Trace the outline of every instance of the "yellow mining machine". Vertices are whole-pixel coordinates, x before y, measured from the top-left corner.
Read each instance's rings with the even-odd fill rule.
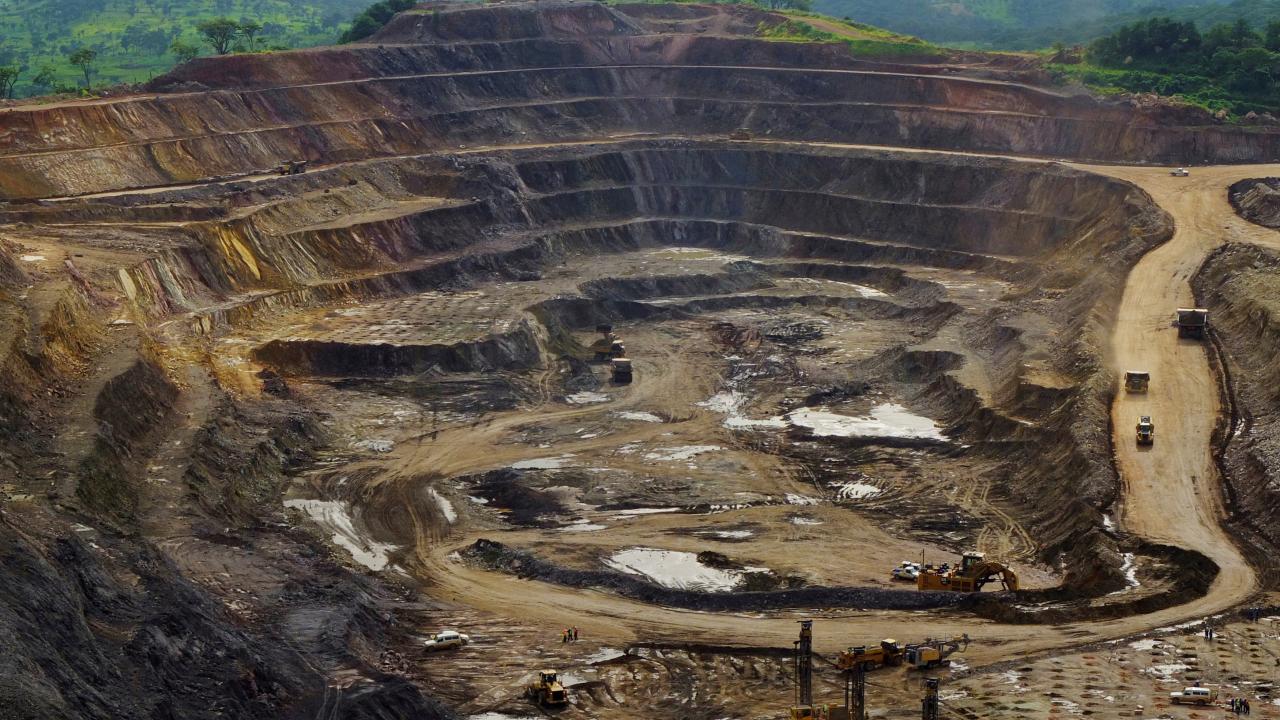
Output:
[[[948,640],[927,638],[921,643],[902,646],[895,639],[886,639],[881,641],[878,646],[861,646],[849,648],[838,656],[835,663],[837,668],[846,671],[856,669],[869,671],[888,666],[905,666],[911,669],[923,670],[949,665],[949,655],[966,650],[970,638],[965,634]]]
[[[626,350],[619,337],[613,333],[612,325],[602,324],[596,326],[596,331],[601,334],[601,338],[594,341],[588,349],[593,355],[594,360],[598,362],[605,362],[613,359],[626,357]]]
[[[842,707],[814,703],[812,688],[813,671],[812,620],[802,620],[799,640],[794,643],[795,704],[790,708],[789,720],[866,720],[865,688],[867,671],[886,666],[906,666],[910,669],[928,669],[949,665],[949,655],[966,650],[970,639],[967,634],[947,640],[927,638],[923,643],[901,646],[893,639],[884,640],[877,646],[853,647],[839,654],[834,663],[843,676],[844,694]]]
[[[921,569],[917,578],[918,590],[926,591],[980,592],[987,583],[998,580],[1001,584],[1004,590],[1015,591],[1019,589],[1019,582],[1016,573],[1009,567],[999,562],[986,560],[984,554],[979,552],[964,552],[959,567],[926,565]]]
[[[274,170],[277,174],[282,176],[302,174],[308,169],[308,160],[288,160],[276,166]]]
[[[545,669],[539,672],[537,680],[526,687],[525,693],[526,697],[540,706],[549,707],[561,707],[568,704],[567,692],[558,677],[557,670]]]

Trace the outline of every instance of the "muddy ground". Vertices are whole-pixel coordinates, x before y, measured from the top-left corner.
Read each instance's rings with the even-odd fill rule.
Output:
[[[0,626],[0,706],[21,718],[536,717],[521,691],[538,668],[559,668],[572,690],[566,717],[783,717],[793,695],[789,653],[799,618],[816,617],[819,655],[892,636],[904,642],[968,634],[973,640],[943,677],[946,708],[964,717],[1195,715],[1167,707],[1167,692],[1197,679],[1252,698],[1265,718],[1277,641],[1272,615],[1243,623],[1240,608],[1272,605],[1270,450],[1271,309],[1275,232],[1234,216],[1226,188],[1275,166],[1195,168],[1190,179],[1140,165],[1071,166],[1056,156],[1128,163],[1265,158],[1280,134],[1214,125],[1195,110],[1059,94],[1015,59],[964,53],[876,60],[850,57],[842,45],[765,42],[756,32],[782,17],[745,7],[555,3],[452,7],[402,14],[370,45],[196,61],[157,81],[148,94],[15,108],[0,123],[12,143],[0,156],[0,541],[5,557]],[[975,549],[1018,573],[1019,592],[923,593],[889,575],[903,561],[951,562]],[[918,714],[919,677],[890,669],[869,678],[873,717]],[[1222,318],[1208,344],[1173,339],[1168,310],[1197,300]],[[634,365],[634,380],[621,384],[590,348],[608,324]],[[1117,393],[1118,373],[1140,364],[1156,374],[1149,395]],[[1129,427],[1137,411],[1159,415],[1158,445],[1136,449]],[[470,634],[466,649],[427,654],[423,640],[443,628]],[[294,156],[313,160],[309,172],[281,177],[268,168]],[[818,697],[838,696],[840,677],[820,662]],[[1204,616],[1218,616],[1219,640],[1195,638]]]

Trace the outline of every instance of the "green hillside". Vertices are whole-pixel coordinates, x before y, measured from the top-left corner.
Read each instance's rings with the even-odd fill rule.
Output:
[[[1194,22],[1200,29],[1244,19],[1256,28],[1265,27],[1269,22],[1280,19],[1280,0],[1236,0],[1222,4],[1215,3],[1186,6],[1170,9],[1150,8],[1137,12],[1109,16],[1093,21],[1084,21],[1071,24],[1038,28],[995,31],[984,40],[992,46],[1008,49],[1035,49],[1048,47],[1059,41],[1069,45],[1088,42],[1112,32],[1119,26],[1154,17],[1165,17],[1184,22]]]
[[[62,86],[83,85],[82,71],[67,60],[79,48],[96,50],[94,85],[144,81],[171,68],[176,60],[169,47],[176,38],[199,47],[202,55],[212,52],[196,32],[196,24],[219,16],[263,25],[255,43],[255,50],[334,43],[351,19],[368,5],[370,0],[0,0],[0,66],[17,66],[23,70],[14,89],[17,96],[37,94]],[[33,84],[35,79],[49,80],[45,84]],[[42,69],[52,69],[39,79]]]
[[[814,9],[827,14],[844,17],[939,42],[989,45],[998,37],[1010,41],[1033,30],[1051,27],[1072,27],[1087,23],[1094,24],[1116,15],[1142,13],[1158,6],[1161,10],[1153,14],[1168,15],[1170,10],[1193,5],[1212,5],[1214,0],[814,0]],[[1114,23],[1102,33],[1115,28]]]

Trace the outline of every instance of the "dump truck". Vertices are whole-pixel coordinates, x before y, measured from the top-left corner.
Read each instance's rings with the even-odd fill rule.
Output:
[[[1154,426],[1150,416],[1140,416],[1136,426],[1136,440],[1138,445],[1152,445],[1154,441]]]
[[[567,705],[568,701],[567,692],[559,680],[557,670],[545,669],[539,672],[537,680],[526,687],[526,697],[540,706],[549,707],[559,707]]]
[[[282,163],[275,167],[275,172],[280,176],[303,174],[306,170],[309,162],[305,160],[289,160]]]
[[[1150,380],[1150,373],[1145,371],[1133,370],[1125,371],[1124,380],[1124,387],[1127,392],[1147,392]]]
[[[618,358],[625,358],[626,350],[620,339],[613,332],[612,325],[598,325],[596,331],[602,336],[593,342],[588,349],[592,354],[596,362],[603,362]]]
[[[1208,327],[1208,310],[1201,308],[1178,308],[1176,312],[1178,332],[1178,337],[1201,339],[1205,337]]]
[[[632,371],[632,363],[630,359],[626,358],[614,358],[610,363],[612,375],[612,382],[619,384],[624,384],[631,383],[633,378]]]
[[[964,552],[959,567],[926,565],[920,572],[917,578],[917,588],[922,591],[980,592],[986,584],[999,580],[1004,590],[1015,591],[1020,587],[1016,573],[1009,567],[999,562],[986,560],[982,552]]]

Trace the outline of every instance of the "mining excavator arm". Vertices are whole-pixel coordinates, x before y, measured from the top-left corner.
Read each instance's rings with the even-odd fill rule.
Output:
[[[1019,581],[1016,573],[1010,568],[1001,563],[992,561],[978,564],[971,568],[968,575],[973,581],[975,591],[980,591],[985,584],[997,580],[1001,583],[1004,590],[1015,591],[1019,589]]]

